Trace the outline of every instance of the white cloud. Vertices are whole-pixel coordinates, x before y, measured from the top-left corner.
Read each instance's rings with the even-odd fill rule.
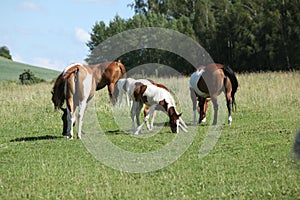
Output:
[[[36,3],[28,1],[25,1],[21,3],[17,6],[20,8],[24,10],[39,11],[45,11],[45,8],[44,8],[40,5]]]
[[[90,34],[86,31],[84,29],[80,28],[76,27],[78,28],[75,28],[75,36],[78,41],[84,43],[88,42],[90,39]]]

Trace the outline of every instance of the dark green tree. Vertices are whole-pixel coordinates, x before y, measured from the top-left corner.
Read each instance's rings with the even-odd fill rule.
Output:
[[[11,57],[10,52],[8,48],[9,47],[3,46],[1,47],[0,48],[0,56],[8,59],[12,60],[12,55]]]
[[[34,84],[37,83],[43,82],[46,80],[36,77],[32,71],[28,69],[25,69],[24,72],[19,75],[19,80],[22,85]]]
[[[211,56],[215,62],[230,64],[235,71],[279,70],[300,69],[300,19],[299,15],[300,11],[300,0],[253,0],[251,1],[239,0],[150,0],[135,0],[129,5],[136,13],[131,19],[125,20],[117,16],[107,25],[103,22],[97,23],[93,26],[91,36],[91,41],[87,44],[91,51],[87,59],[90,64],[92,60],[102,61],[94,58],[99,58],[99,52],[94,55],[94,48],[101,43],[114,35],[126,30],[145,27],[159,27],[172,29],[180,32],[196,40]],[[121,56],[121,60],[130,68],[134,66],[152,61],[173,66],[185,66],[189,64],[177,55],[159,50],[155,49],[149,49],[145,49],[137,50]],[[138,38],[133,43],[138,42]]]

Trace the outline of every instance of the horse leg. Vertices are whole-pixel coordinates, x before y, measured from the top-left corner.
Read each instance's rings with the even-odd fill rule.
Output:
[[[197,97],[194,90],[191,88],[190,89],[190,97],[192,101],[193,109],[193,125],[196,125],[196,121],[197,105]]]
[[[68,124],[67,129],[67,138],[69,139],[73,139],[73,126],[76,121],[75,113],[75,109],[76,109],[74,105],[72,97],[71,99],[70,97],[67,101],[67,120]]]
[[[131,119],[132,129],[134,133],[136,131],[135,122],[134,123],[135,119],[135,118],[137,110],[137,103],[139,102],[133,101],[133,104],[132,104],[130,112],[131,116]]]
[[[228,124],[231,125],[232,121],[231,111],[232,109],[232,102],[230,93],[227,92],[226,94],[226,98],[228,113]]]
[[[136,135],[142,132],[142,127],[144,123],[144,121],[141,125],[140,120],[140,113],[143,106],[143,103],[139,102],[137,102],[136,113],[135,112],[136,116],[137,124],[138,127],[134,134]]]
[[[144,119],[149,113],[150,107],[149,106],[145,106],[144,110],[143,114],[144,112]],[[150,130],[150,126],[148,121],[147,120],[146,125],[148,130]]]
[[[126,98],[126,100],[127,106],[131,106],[132,105],[132,101],[131,103],[130,100],[129,96],[127,92],[125,92]]]
[[[83,118],[87,105],[87,100],[82,100],[84,101],[80,102],[79,106],[78,117],[78,133],[77,135],[78,139],[81,139],[82,134],[82,130]]]
[[[206,98],[202,97],[198,97],[198,102],[199,100],[198,104],[200,109],[199,122],[199,124],[206,121],[206,118],[202,116],[206,116],[205,115],[204,111],[205,112],[204,108],[206,100]]]
[[[151,122],[150,127],[149,131],[150,130],[152,130],[154,125],[154,121],[156,116],[156,110],[154,110],[152,114]]]
[[[212,96],[211,98],[213,105],[214,110],[214,114],[213,125],[216,125],[217,124],[218,112],[218,105],[217,96]]]
[[[141,124],[139,126],[137,129],[138,130],[134,133],[137,134],[141,131],[142,127],[146,122],[147,124],[147,122],[149,119],[151,114],[154,112],[156,105],[152,105],[150,108],[148,113]]]
[[[115,85],[115,83],[110,83],[108,86],[108,90],[111,103],[114,105],[116,104],[116,101],[114,97],[113,96],[114,89]]]
[[[119,101],[119,107],[123,106],[122,105],[123,97],[123,89],[122,88],[118,88],[119,92],[118,99],[117,97],[116,101]]]
[[[131,113],[131,117],[132,129],[135,134],[139,134],[136,132],[138,132],[135,126],[135,117],[136,119],[138,127],[140,124],[140,117],[139,119],[140,112],[142,108],[143,104],[141,102],[133,101],[133,102],[130,113]]]

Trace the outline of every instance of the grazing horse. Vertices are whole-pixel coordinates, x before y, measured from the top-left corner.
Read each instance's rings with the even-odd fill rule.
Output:
[[[81,136],[83,117],[87,104],[92,98],[95,92],[96,91],[108,86],[109,95],[113,104],[115,101],[112,96],[114,89],[115,85],[119,79],[125,75],[126,71],[124,65],[120,62],[107,62],[91,66],[76,63],[71,65],[64,69],[64,70],[57,78],[52,91],[52,100],[55,109],[61,109],[64,113],[62,117],[63,122],[64,126],[62,134],[66,136],[70,139],[74,138],[73,137],[73,127],[76,121],[75,112],[76,108],[79,107],[78,118],[78,137],[80,140]],[[66,100],[66,108],[62,108],[62,107]]]
[[[193,103],[194,119],[193,123],[196,124],[196,102],[198,97],[200,110],[199,123],[206,121],[206,116],[207,104],[210,99],[213,104],[214,110],[214,114],[213,125],[217,124],[218,103],[217,98],[221,92],[224,92],[226,98],[228,113],[228,124],[232,123],[231,111],[235,102],[235,94],[237,90],[238,86],[238,82],[236,77],[233,71],[229,66],[220,64],[211,64],[207,66],[201,66],[197,68],[195,72],[191,75],[190,80],[190,86],[191,98]]]
[[[136,86],[135,84],[139,82],[140,83],[142,83],[146,85],[155,85],[164,89],[168,91],[169,93],[169,89],[163,85],[155,82],[153,80],[147,79],[138,79],[136,80],[132,78],[127,78],[123,86],[123,90],[130,98],[130,106],[131,108],[133,103],[133,99],[131,98],[133,95],[134,90]],[[146,121],[146,125],[148,129],[149,130],[151,130],[153,128],[155,116],[156,116],[156,110],[161,110],[160,107],[156,107],[156,108],[152,113],[151,123],[150,125],[148,121]],[[146,105],[145,106],[143,113],[145,118],[147,116],[150,110],[150,106]]]
[[[187,127],[181,117],[181,114],[177,114],[176,109],[175,102],[173,97],[170,92],[165,89],[165,85],[164,88],[151,84],[144,84],[140,82],[136,82],[132,94],[133,104],[131,108],[131,112],[132,126],[134,134],[138,134],[141,130],[143,125],[147,122],[151,114],[157,109],[162,110],[169,116],[169,123],[172,133],[178,133],[180,128],[185,132],[187,132]],[[139,117],[140,113],[144,103],[145,104],[150,107],[149,111],[141,125]],[[135,128],[134,118],[136,117],[138,128]]]
[[[115,89],[113,95],[113,96],[116,100],[116,102],[119,102],[119,107],[123,106],[122,105],[123,95],[125,92],[127,106],[131,106],[132,105],[132,101],[128,98],[130,98],[127,91],[125,90],[126,88],[125,89],[125,84],[127,80],[128,79],[122,78],[120,78],[115,87]]]

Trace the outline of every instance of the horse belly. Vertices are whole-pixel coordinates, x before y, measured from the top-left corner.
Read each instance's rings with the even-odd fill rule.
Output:
[[[206,93],[202,91],[198,88],[198,83],[204,71],[205,70],[202,70],[195,72],[191,75],[190,80],[190,88],[191,88],[195,91],[198,96],[205,97],[205,98],[209,97],[209,94]]]
[[[165,99],[165,97],[164,93],[163,93],[161,88],[156,88],[156,85],[155,87],[154,85],[155,89],[151,86],[148,86],[143,96],[147,97],[147,102],[144,103],[149,106],[156,104],[159,104],[160,101],[164,99]]]

